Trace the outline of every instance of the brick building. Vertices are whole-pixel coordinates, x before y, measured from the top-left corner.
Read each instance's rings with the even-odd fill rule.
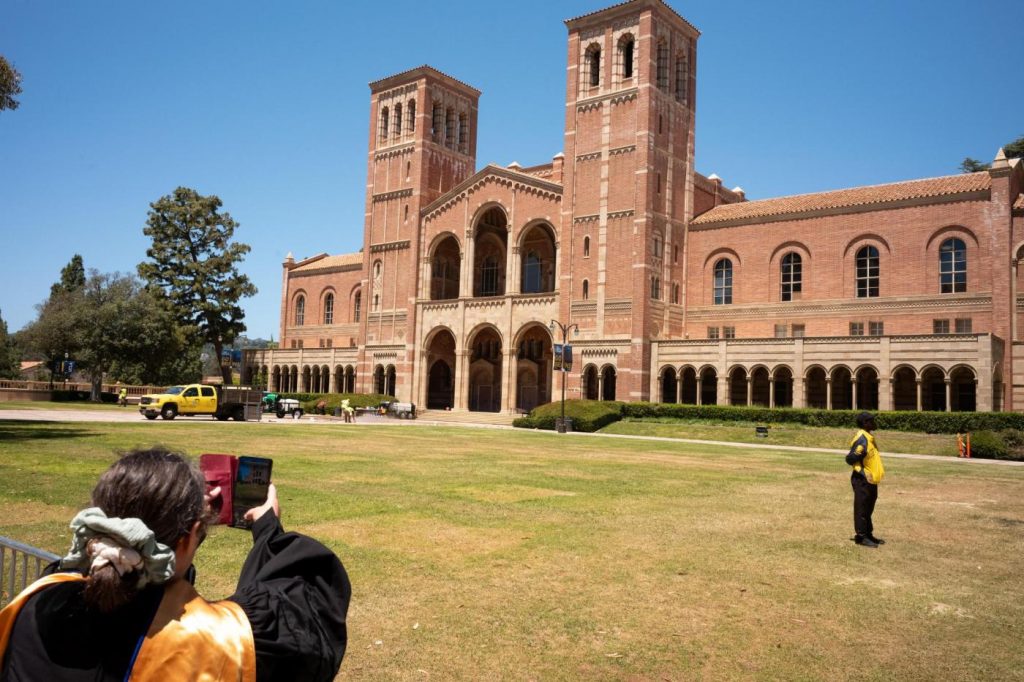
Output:
[[[551,347],[562,340],[551,319],[574,324],[575,365],[567,377],[567,396],[603,399],[838,408],[969,410],[1024,409],[1024,354],[1019,332],[1024,297],[1018,300],[1018,259],[1024,251],[1024,169],[1020,160],[996,157],[991,171],[755,201],[694,170],[695,80],[699,31],[660,0],[632,0],[568,21],[565,150],[543,165],[475,168],[478,90],[426,65],[371,83],[364,245],[360,253],[284,260],[279,350],[247,352],[247,379],[265,376],[271,388],[291,391],[389,393],[428,408],[512,412],[550,401],[556,388]]]

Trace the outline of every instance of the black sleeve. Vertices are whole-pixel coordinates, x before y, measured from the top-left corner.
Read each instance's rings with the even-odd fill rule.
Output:
[[[273,680],[333,680],[340,666],[347,643],[346,617],[351,595],[351,586],[344,567],[334,553],[315,540],[297,533],[285,532],[275,514],[268,512],[252,526],[254,545],[243,566],[236,592],[229,599],[240,605],[251,623],[255,642],[257,681],[262,682]]]

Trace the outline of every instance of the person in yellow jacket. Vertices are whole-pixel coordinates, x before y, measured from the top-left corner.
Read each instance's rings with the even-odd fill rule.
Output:
[[[853,540],[861,546],[875,548],[886,542],[874,535],[872,517],[878,494],[878,485],[884,477],[884,467],[872,433],[876,428],[874,416],[867,412],[861,412],[856,419],[859,430],[851,442],[846,461],[852,468],[851,481],[854,498],[853,510],[855,533]]]

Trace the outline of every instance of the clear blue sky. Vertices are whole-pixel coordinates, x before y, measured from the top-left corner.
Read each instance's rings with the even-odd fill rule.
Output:
[[[481,89],[478,164],[544,163],[563,148],[566,49],[564,20],[612,4],[594,0],[519,0],[515,3],[400,0],[376,2],[217,0],[167,2],[0,0],[0,50],[25,77],[19,110],[0,113],[0,311],[13,332],[27,323],[72,254],[81,253],[88,269],[129,272],[145,257],[144,225],[148,204],[182,184],[219,197],[240,226],[235,236],[253,249],[242,267],[261,291],[245,305],[250,336],[277,337],[282,260],[290,250],[297,257],[358,250],[362,241],[369,82],[426,62]],[[955,173],[963,156],[991,160],[999,146],[1024,133],[1022,0],[874,0],[835,2],[783,0],[718,2],[678,0],[670,4],[699,28],[696,169],[744,188],[752,199]]]

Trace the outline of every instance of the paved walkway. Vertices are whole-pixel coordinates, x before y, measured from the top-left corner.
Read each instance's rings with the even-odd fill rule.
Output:
[[[145,422],[136,409],[125,408],[125,410],[25,409],[0,409],[0,420],[68,422]],[[638,435],[572,432],[563,436],[573,438],[609,438],[753,449],[845,455],[846,450],[785,445],[768,443],[747,443]],[[503,425],[475,423],[460,423],[452,421],[435,421],[428,418],[412,420],[403,420],[388,418],[362,419],[354,425],[426,426],[444,426],[460,428],[509,429],[514,427]],[[969,459],[953,457],[906,453],[883,452],[884,458],[894,458],[926,460],[950,463],[975,464],[1018,467],[1024,466],[1024,462],[973,458]],[[264,424],[290,424],[295,426],[313,423],[329,423],[345,425],[342,419],[317,415],[304,415],[301,420],[285,419],[279,420],[272,415],[264,415]],[[246,422],[225,421],[221,422],[203,417],[185,417],[174,420],[173,423],[212,423],[242,425]],[[554,431],[521,429],[520,432],[556,436]]]

